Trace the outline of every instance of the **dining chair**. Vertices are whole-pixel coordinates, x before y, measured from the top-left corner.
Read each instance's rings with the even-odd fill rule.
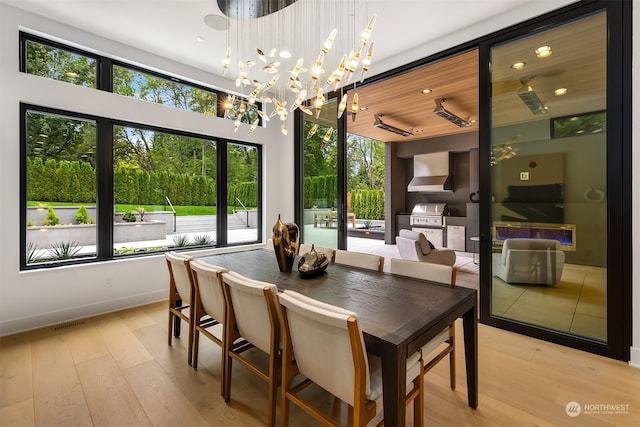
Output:
[[[175,319],[180,319],[186,322],[188,326],[188,341],[187,346],[188,358],[188,362],[191,366],[192,361],[193,345],[193,328],[194,308],[193,304],[195,291],[192,277],[190,264],[193,258],[189,256],[176,253],[172,251],[165,254],[169,275],[169,303],[168,344],[172,346],[172,338],[174,334],[174,325],[176,337],[178,337],[180,332],[180,324]]]
[[[283,357],[281,397],[281,424],[286,427],[289,423],[289,405],[291,401],[318,421],[331,426],[337,425],[336,421],[302,396],[302,391],[314,383],[353,408],[353,426],[364,426],[382,412],[382,394],[381,363],[379,358],[366,353],[365,344],[356,313],[312,299],[296,292],[287,290],[278,295],[283,333]],[[415,352],[407,361],[407,388],[406,403],[414,403],[414,426],[423,426],[423,382],[421,353]],[[299,373],[306,378],[294,385],[293,380]]]
[[[275,425],[276,404],[276,393],[280,380],[281,357],[280,346],[280,326],[276,299],[277,289],[276,285],[251,279],[234,272],[221,273],[223,288],[227,304],[227,317],[225,323],[225,329],[224,396],[225,402],[229,403],[231,396],[231,385],[232,361],[236,360],[268,384],[268,416],[267,423],[270,427]],[[248,358],[243,357],[242,353],[252,347],[256,348],[269,355],[268,367],[266,371],[253,361]]]
[[[347,265],[362,268],[373,270],[383,271],[384,265],[384,257],[382,256],[366,253],[336,249],[334,252],[333,262],[337,264]]]
[[[450,385],[451,389],[455,389],[456,382],[455,365],[455,323],[452,323],[422,347],[420,351],[424,360],[423,374],[425,374],[435,366],[439,362],[449,355],[450,375]],[[394,274],[432,281],[455,286],[457,269],[451,266],[411,260],[392,258],[391,263],[390,272]],[[434,352],[443,346],[443,344],[447,345],[437,353]]]
[[[274,248],[273,240],[272,238],[268,238],[266,244],[265,249],[272,250],[273,252]]]
[[[194,326],[192,367],[197,370],[199,347],[199,338],[201,333],[215,343],[221,348],[221,394],[224,394],[224,344],[225,340],[224,325],[226,314],[226,304],[222,287],[220,275],[228,270],[196,259],[190,263],[195,290],[193,322]],[[220,337],[214,335],[212,328],[221,325]]]

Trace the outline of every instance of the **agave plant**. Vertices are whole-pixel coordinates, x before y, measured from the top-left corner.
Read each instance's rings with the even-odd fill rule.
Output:
[[[73,258],[79,251],[80,249],[78,242],[73,241],[71,242],[55,242],[52,246],[48,251],[49,255],[55,260],[64,260]]]
[[[37,244],[31,241],[27,243],[26,252],[26,264],[30,264],[35,262],[37,258],[36,259]]]
[[[188,246],[189,242],[189,239],[187,235],[174,235],[172,241],[173,239],[173,245],[176,247],[184,247]]]
[[[193,241],[193,244],[197,246],[204,246],[209,245],[213,243],[213,239],[207,234],[202,234],[200,235],[195,235],[192,237]]]

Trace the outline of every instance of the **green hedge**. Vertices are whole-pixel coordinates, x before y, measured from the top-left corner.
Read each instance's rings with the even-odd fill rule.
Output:
[[[354,213],[357,218],[376,220],[384,220],[384,190],[354,190],[351,194],[351,198],[350,211]]]
[[[114,191],[114,204],[162,205],[166,194],[174,205],[189,206],[216,206],[216,187],[214,178],[159,172],[148,173],[136,168],[120,166],[115,168],[113,177]],[[48,202],[95,203],[95,194],[96,178],[95,169],[87,162],[56,161],[49,158],[45,163],[39,157],[32,160],[27,158],[27,199]],[[334,207],[337,194],[337,175],[325,175],[304,178],[305,197],[304,204],[305,209]],[[374,219],[384,219],[384,192],[380,190],[354,190],[351,195],[351,210],[357,218]],[[248,207],[256,207],[258,199],[257,181],[232,184],[228,189],[228,206],[238,206],[236,198]]]
[[[314,207],[327,208],[335,207],[335,203],[337,196],[337,175],[322,175],[324,176],[304,177],[304,187],[305,191],[304,206],[306,209],[310,209]]]
[[[305,209],[318,208],[329,208],[334,207],[337,194],[337,175],[323,175],[325,176],[304,177],[304,205]],[[355,190],[351,192],[351,199],[350,210],[359,218],[380,220],[384,219],[384,190]]]
[[[113,177],[114,193],[114,203],[119,204],[162,205],[167,195],[174,205],[216,206],[216,187],[214,178],[199,176],[191,176],[161,172],[148,173],[139,169],[121,166],[115,168]],[[57,161],[49,158],[45,163],[40,157],[33,159],[27,159],[27,200],[58,202],[96,203],[96,170],[87,162]]]
[[[229,206],[241,207],[240,203],[235,199],[239,199],[245,207],[256,207],[258,199],[258,191],[257,182],[252,181],[250,182],[245,182],[229,185],[228,192],[227,202]]]

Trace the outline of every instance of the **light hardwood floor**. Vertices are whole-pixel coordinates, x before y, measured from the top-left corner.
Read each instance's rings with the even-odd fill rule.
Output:
[[[167,346],[167,309],[163,302],[0,339],[0,426],[264,426],[267,402],[265,383],[239,365],[234,366],[231,403],[227,406],[220,395],[220,349],[202,337],[198,372],[187,365],[186,336]],[[479,408],[473,411],[467,405],[463,350],[457,352],[457,388],[453,392],[448,385],[448,363],[441,363],[426,376],[425,426],[640,426],[640,371],[627,364],[485,326],[479,324]],[[294,408],[290,426],[316,425],[309,417]],[[584,411],[576,417],[568,417],[565,408],[567,404],[576,401]],[[458,346],[462,349],[462,327],[458,320]],[[618,413],[608,413],[610,408],[592,405],[618,405]]]

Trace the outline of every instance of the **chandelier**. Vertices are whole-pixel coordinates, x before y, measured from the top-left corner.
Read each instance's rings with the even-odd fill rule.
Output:
[[[226,27],[227,47],[222,62],[222,73],[234,79],[241,96],[229,95],[223,102],[224,114],[235,113],[234,131],[238,130],[245,116],[251,109],[259,114],[250,121],[249,134],[256,128],[262,119],[263,123],[279,119],[281,132],[287,134],[285,122],[289,114],[299,108],[304,114],[319,116],[326,103],[326,97],[328,93],[340,90],[337,117],[340,118],[349,106],[354,121],[358,110],[358,96],[356,92],[349,98],[343,87],[363,80],[371,64],[374,43],[370,39],[376,19],[376,14],[369,16],[365,7],[356,8],[355,0],[250,0],[242,2],[235,0],[218,0],[218,5],[229,21]],[[357,22],[361,24],[359,33],[355,30]],[[356,1],[360,6],[366,4],[361,1]]]
[[[512,159],[518,153],[518,148],[513,146],[513,143],[521,136],[516,136],[508,141],[504,144],[493,147],[491,152],[490,165],[493,166],[504,160]]]

